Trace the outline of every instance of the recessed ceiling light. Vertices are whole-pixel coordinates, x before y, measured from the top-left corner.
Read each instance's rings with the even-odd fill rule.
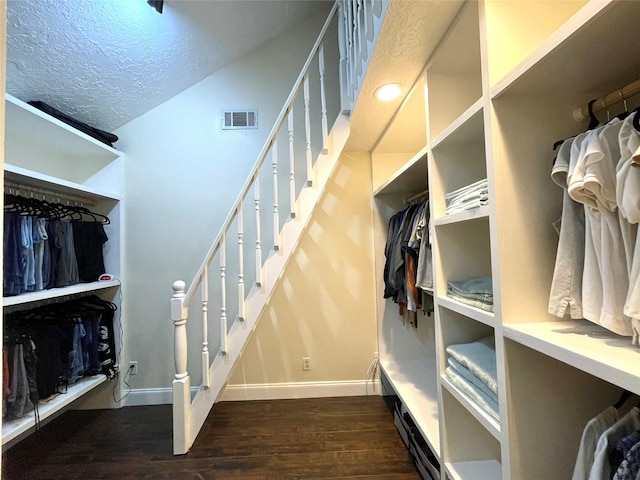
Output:
[[[381,101],[390,101],[395,99],[399,97],[402,91],[402,85],[394,83],[383,85],[376,89],[374,93],[375,98]]]

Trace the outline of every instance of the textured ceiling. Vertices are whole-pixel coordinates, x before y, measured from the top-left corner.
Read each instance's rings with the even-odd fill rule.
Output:
[[[369,65],[369,68],[351,119],[351,135],[346,148],[350,151],[371,151],[400,106],[403,98],[388,102],[380,102],[374,98],[373,93],[380,85],[387,83],[400,83],[405,87],[404,94],[407,94],[422,72],[426,63],[463,4],[465,0],[392,0]]]
[[[274,38],[311,15],[326,14],[331,3],[319,0],[166,0],[162,16],[148,6],[145,0],[7,0],[7,92],[25,101],[42,100],[80,120],[106,130],[113,130],[160,104],[213,73],[268,40]]]

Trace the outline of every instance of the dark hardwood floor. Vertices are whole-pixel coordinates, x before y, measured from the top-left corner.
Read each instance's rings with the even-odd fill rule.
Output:
[[[124,408],[119,410],[69,411],[4,453],[2,459],[2,478],[6,480],[71,479],[229,479],[258,480],[293,479],[414,480],[419,478],[395,429],[392,418],[381,396],[239,402],[227,402],[216,404],[190,452],[182,456],[172,456],[171,409],[170,405]]]

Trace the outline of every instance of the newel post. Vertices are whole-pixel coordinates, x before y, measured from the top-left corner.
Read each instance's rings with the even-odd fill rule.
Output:
[[[187,370],[187,337],[186,326],[188,315],[188,308],[184,305],[185,295],[185,282],[177,281],[172,285],[174,292],[170,302],[171,318],[174,324],[174,345],[175,377],[173,381],[173,432],[174,454],[185,454],[189,450],[190,442],[190,380]]]

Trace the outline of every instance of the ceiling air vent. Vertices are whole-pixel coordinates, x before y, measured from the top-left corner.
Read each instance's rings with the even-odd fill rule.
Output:
[[[258,129],[257,120],[257,110],[228,110],[223,112],[222,125],[222,129],[226,130],[229,129]]]

